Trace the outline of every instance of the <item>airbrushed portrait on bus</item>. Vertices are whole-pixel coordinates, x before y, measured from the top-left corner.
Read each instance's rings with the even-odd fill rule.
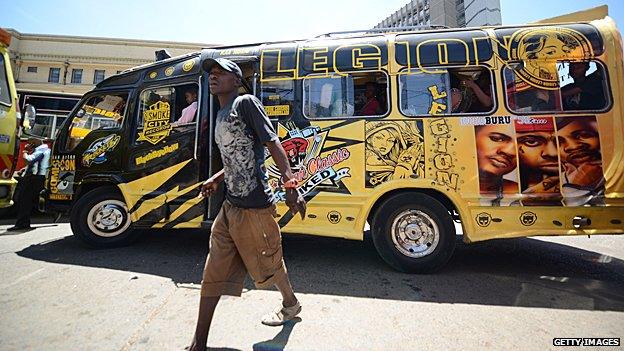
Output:
[[[257,95],[281,142],[299,192],[309,206],[305,218],[292,215],[284,204],[286,189],[278,167],[267,153],[262,175],[278,200],[277,220],[283,232],[362,240],[368,223],[377,252],[391,267],[408,272],[428,272],[442,267],[452,255],[456,233],[454,221],[460,222],[465,242],[538,235],[624,234],[622,156],[622,75],[622,49],[613,20],[606,18],[589,22],[508,27],[453,29],[321,36],[310,40],[219,47],[138,67],[106,79],[83,98],[69,121],[62,126],[54,150],[45,206],[50,210],[70,212],[73,233],[92,246],[112,246],[130,243],[140,228],[197,228],[211,224],[223,204],[223,188],[206,200],[196,196],[201,183],[224,167],[215,144],[215,117],[221,107],[210,91],[205,63],[219,57],[234,61],[242,71],[239,93]],[[232,141],[234,149],[244,148],[246,144]]]

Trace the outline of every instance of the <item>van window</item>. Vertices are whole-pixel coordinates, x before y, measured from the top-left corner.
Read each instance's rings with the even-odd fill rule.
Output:
[[[495,103],[490,72],[485,68],[454,68],[442,69],[432,68],[431,71],[414,70],[402,73],[399,77],[400,97],[400,111],[407,116],[489,113],[494,110]]]
[[[542,89],[521,79],[521,70],[528,69],[520,64],[504,68],[504,74],[506,87],[507,103],[510,110],[515,113],[532,113],[575,111],[599,111],[607,108],[609,101],[606,75],[604,66],[598,62],[592,61],[582,62],[553,62],[551,71],[558,76],[552,89]],[[542,67],[547,65],[542,63]]]
[[[361,72],[351,73],[346,76],[340,75],[334,75],[330,77],[318,78],[311,77],[304,79],[303,85],[304,89],[304,115],[311,118],[330,117],[373,116],[381,116],[388,113],[388,82],[387,75],[383,72]]]
[[[268,116],[271,118],[288,117],[293,113],[292,109],[293,109],[295,97],[294,84],[295,80],[289,79],[287,80],[279,80],[264,82],[262,82],[260,94],[262,103]]]
[[[127,103],[128,93],[107,93],[92,96],[85,101],[73,117],[72,122],[69,128],[69,137],[66,145],[66,149],[71,150],[85,137],[94,130],[103,129],[117,129],[122,125]]]
[[[137,127],[138,131],[143,131],[147,115],[150,120],[146,121],[150,130],[143,133],[146,137],[150,134],[162,134],[160,129],[164,128],[169,129],[176,129],[192,127],[196,124],[198,104],[198,87],[195,83],[175,86],[161,87],[144,90],[140,95],[139,104],[139,113]],[[149,113],[150,110],[159,113]]]

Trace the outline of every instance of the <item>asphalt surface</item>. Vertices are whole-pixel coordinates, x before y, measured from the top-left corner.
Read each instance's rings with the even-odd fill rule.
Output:
[[[242,298],[224,297],[218,306],[209,340],[210,350],[524,350],[571,349],[552,346],[554,337],[624,337],[624,236],[528,238],[459,245],[452,259],[444,269],[434,275],[411,275],[393,271],[378,257],[370,239],[363,242],[287,234],[284,238],[285,257],[293,285],[303,306],[302,317],[280,328],[260,325],[261,316],[281,303],[279,293],[273,290],[256,290],[248,280]],[[73,237],[68,223],[54,224],[40,217],[35,230],[17,234],[5,231],[12,221],[0,221],[0,350],[182,350],[192,338],[198,305],[201,274],[207,251],[208,233],[202,230],[148,231],[133,246],[95,251],[85,247]]]

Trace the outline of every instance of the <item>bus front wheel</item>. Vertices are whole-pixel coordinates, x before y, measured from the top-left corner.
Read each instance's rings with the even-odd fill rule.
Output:
[[[136,236],[136,232],[132,228],[130,216],[126,205],[122,196],[118,193],[114,187],[105,186],[90,191],[80,198],[74,205],[71,211],[70,218],[70,223],[73,234],[91,247],[112,247],[125,245],[131,242]]]
[[[404,193],[393,196],[385,201],[374,215],[371,227],[373,242],[378,252],[384,261],[397,270],[412,273],[430,273],[436,271],[446,264],[452,255],[455,247],[456,234],[454,224],[448,210],[436,199],[425,194],[417,193]]]

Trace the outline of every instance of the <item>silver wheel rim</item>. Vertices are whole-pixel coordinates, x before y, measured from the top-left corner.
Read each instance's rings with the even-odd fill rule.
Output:
[[[419,210],[408,209],[397,215],[392,223],[391,232],[393,242],[396,249],[402,254],[408,257],[414,258],[418,258],[426,256],[432,253],[439,243],[440,233],[437,223],[427,214]]]
[[[128,213],[128,209],[124,202],[118,200],[108,199],[100,202],[91,208],[87,216],[87,225],[92,232],[98,236],[109,238],[116,236],[124,232],[129,227],[131,222]]]

